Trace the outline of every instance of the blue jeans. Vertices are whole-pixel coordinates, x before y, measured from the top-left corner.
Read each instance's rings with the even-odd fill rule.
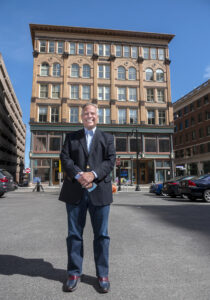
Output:
[[[110,205],[102,206],[94,206],[91,202],[87,191],[85,191],[82,199],[78,205],[74,205],[66,203],[67,214],[68,220],[68,235],[67,240],[68,262],[67,270],[69,275],[76,275],[80,276],[82,273],[83,251],[83,231],[85,226],[86,220],[87,210],[89,210],[90,217],[94,235],[93,247],[94,251],[94,257],[96,269],[96,276],[103,277],[107,277],[109,269],[108,263],[109,255],[109,247],[110,239],[108,235],[108,220],[110,208]]]

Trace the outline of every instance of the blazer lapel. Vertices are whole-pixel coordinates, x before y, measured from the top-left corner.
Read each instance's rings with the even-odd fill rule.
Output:
[[[80,140],[79,138],[79,140],[83,148],[85,155],[88,156],[89,155],[88,152],[87,147],[86,138],[84,130],[85,129],[81,130]]]
[[[91,144],[89,154],[89,156],[95,147],[98,141],[99,136],[99,132],[97,128],[96,128]]]

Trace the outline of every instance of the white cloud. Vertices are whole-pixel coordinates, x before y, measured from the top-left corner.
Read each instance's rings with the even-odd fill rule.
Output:
[[[208,65],[205,70],[204,78],[210,79],[210,65]]]

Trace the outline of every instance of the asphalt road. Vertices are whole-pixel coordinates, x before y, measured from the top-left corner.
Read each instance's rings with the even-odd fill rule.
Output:
[[[144,191],[138,192],[121,192],[114,196],[114,202],[111,208],[110,225],[111,246],[110,251],[110,272],[111,290],[109,294],[98,294],[92,250],[92,231],[88,217],[84,234],[85,254],[82,282],[74,293],[68,294],[62,292],[62,285],[66,277],[66,243],[67,225],[65,205],[57,200],[58,196],[56,191],[47,193],[13,192],[0,199],[0,299],[5,300],[27,299],[46,300],[68,299],[87,300],[114,299],[119,300],[142,300],[210,300],[210,204],[204,203],[192,203],[186,200],[158,197]]]

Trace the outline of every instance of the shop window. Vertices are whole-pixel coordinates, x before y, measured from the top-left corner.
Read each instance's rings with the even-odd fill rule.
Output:
[[[34,151],[39,152],[46,152],[47,146],[47,139],[48,138],[44,137],[35,136],[34,139]]]
[[[156,139],[154,138],[146,138],[145,141],[145,152],[157,152],[157,146]]]
[[[129,142],[130,146],[130,152],[136,152],[137,151],[136,144],[136,138],[130,138]],[[138,151],[141,152],[142,151],[141,146],[141,139],[138,139]]]
[[[159,152],[170,152],[170,146],[169,139],[159,139]]]
[[[49,151],[60,151],[61,149],[61,138],[59,137],[50,137],[49,140]]]
[[[127,139],[125,138],[116,138],[116,151],[119,152],[126,152],[127,150]]]

